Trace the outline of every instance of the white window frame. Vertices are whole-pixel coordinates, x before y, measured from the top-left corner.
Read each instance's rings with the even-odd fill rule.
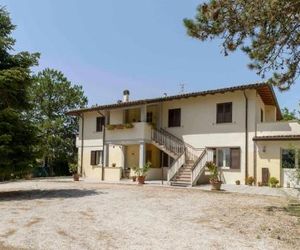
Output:
[[[230,151],[231,147],[217,147],[216,150],[216,162],[218,167],[222,169],[230,169]],[[223,152],[223,165],[221,166],[219,166],[219,150],[222,150]],[[229,166],[226,166],[226,154],[224,154],[225,150],[229,150]]]

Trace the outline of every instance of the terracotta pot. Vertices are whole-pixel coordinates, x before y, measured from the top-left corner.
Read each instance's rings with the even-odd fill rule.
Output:
[[[138,178],[136,176],[132,176],[132,181],[135,182],[136,182],[136,178]]]
[[[138,184],[145,184],[145,176],[138,176]]]
[[[73,176],[74,181],[79,181],[79,174],[78,173],[74,173]]]
[[[211,190],[220,190],[221,189],[222,181],[218,181],[220,182],[210,182],[211,184]]]

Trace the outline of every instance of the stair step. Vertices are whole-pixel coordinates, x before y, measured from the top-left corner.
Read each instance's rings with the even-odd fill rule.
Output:
[[[186,187],[191,185],[191,183],[189,182],[184,182],[172,181],[169,183],[173,186],[177,186]]]

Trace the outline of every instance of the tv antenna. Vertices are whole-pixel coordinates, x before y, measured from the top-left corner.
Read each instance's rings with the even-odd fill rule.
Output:
[[[180,94],[181,94],[185,93],[185,84],[184,83],[180,83],[179,85],[180,89]]]

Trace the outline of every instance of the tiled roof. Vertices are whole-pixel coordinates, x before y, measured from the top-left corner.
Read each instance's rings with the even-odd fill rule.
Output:
[[[256,89],[260,95],[262,99],[266,105],[275,105],[277,108],[277,120],[281,119],[281,112],[274,92],[272,86],[266,83],[256,83],[254,84],[250,84],[218,89],[197,92],[193,92],[189,93],[176,95],[149,99],[144,99],[126,102],[115,103],[113,104],[101,105],[93,107],[74,110],[67,112],[67,114],[72,115],[78,115],[81,113],[86,112],[115,109],[118,108],[135,106],[137,105],[150,104],[169,101],[186,98],[217,94],[221,93],[232,92],[240,90],[252,89]]]
[[[300,135],[274,135],[270,136],[257,136],[253,138],[253,141],[276,141],[293,140],[300,140]]]

